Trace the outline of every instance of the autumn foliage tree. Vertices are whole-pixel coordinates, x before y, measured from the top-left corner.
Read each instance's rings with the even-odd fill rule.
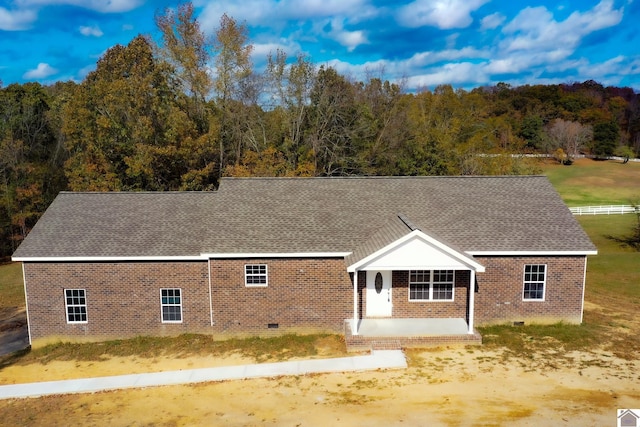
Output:
[[[265,70],[255,70],[252,61],[253,50],[247,26],[228,15],[221,15],[218,28],[203,29],[190,2],[160,11],[154,19],[160,35],[154,43],[146,36],[136,36],[126,45],[116,45],[105,53],[82,82],[58,82],[48,87],[33,83],[0,87],[0,213],[1,255],[10,254],[59,191],[213,190],[222,176],[455,175],[525,174],[538,172],[538,161],[522,154],[557,154],[566,159],[579,153],[595,156],[621,155],[638,156],[640,149],[640,95],[630,88],[606,87],[594,81],[565,84],[512,86],[506,83],[466,90],[443,85],[406,92],[402,81],[388,81],[383,70],[369,71],[357,79],[329,66],[318,66],[303,54],[290,56],[277,50],[268,56]]]

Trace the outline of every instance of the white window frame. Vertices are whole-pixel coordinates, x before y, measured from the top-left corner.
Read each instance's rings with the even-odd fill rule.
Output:
[[[244,268],[245,276],[245,287],[268,287],[268,264],[245,264]]]
[[[65,313],[67,324],[84,324],[88,323],[88,315],[87,304],[86,289],[77,288],[71,289],[64,289],[65,307]],[[70,320],[70,314],[69,309],[73,309],[73,316],[79,316],[84,317],[84,320]],[[71,298],[73,302],[69,303],[69,298]],[[73,301],[76,297],[78,300],[77,302]],[[77,292],[78,294],[74,296],[73,293]],[[79,312],[75,312],[76,309],[79,309]],[[71,292],[70,296],[66,293]],[[84,312],[81,310],[84,309]]]
[[[160,288],[160,309],[161,319],[162,323],[183,323],[183,311],[182,307],[183,297],[182,288]],[[180,320],[165,320],[164,311],[164,307],[179,307]],[[166,290],[167,293],[166,298],[176,298],[175,291],[178,291],[179,295],[176,297],[179,298],[179,302],[175,304],[175,301],[171,302],[170,303],[168,299],[165,303],[163,294]],[[169,295],[169,291],[172,291],[172,295]]]
[[[408,299],[409,302],[453,302],[455,299],[455,270],[433,269],[435,270],[409,270]],[[451,299],[434,299],[434,285],[439,285],[442,284],[451,285]],[[411,296],[412,285],[420,285],[428,287],[428,298],[419,299],[413,298]],[[450,271],[452,275],[452,281],[444,281],[434,282],[434,277],[437,272],[445,272],[446,275]],[[419,272],[423,274],[429,271],[429,276],[428,281],[412,281],[412,273]]]
[[[540,302],[544,302],[546,297],[547,280],[547,270],[548,272],[547,264],[525,264],[523,268],[523,284],[522,301]],[[525,295],[527,291],[526,290],[528,284],[542,284],[542,298],[526,298]],[[527,274],[540,274],[540,271],[534,272],[527,272],[527,267],[543,267],[544,270],[542,274],[543,274],[542,281],[538,280],[532,280],[530,277],[527,281]],[[533,292],[530,289],[529,292]]]

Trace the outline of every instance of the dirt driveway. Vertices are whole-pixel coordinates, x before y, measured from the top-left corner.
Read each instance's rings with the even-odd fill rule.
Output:
[[[604,351],[564,353],[561,359],[550,353],[537,352],[524,359],[509,358],[503,350],[490,350],[480,347],[406,351],[411,366],[404,370],[313,375],[164,387],[87,394],[0,401],[0,420],[7,425],[32,425],[61,426],[70,424],[128,426],[164,425],[169,426],[211,425],[230,426],[298,426],[361,425],[386,427],[390,425],[423,426],[515,425],[522,426],[589,425],[616,425],[616,408],[640,408],[640,366],[638,362],[620,359]],[[13,365],[0,370],[0,384],[192,368],[248,363],[252,361],[237,354],[231,353],[219,358],[201,357],[110,358],[99,362],[56,361],[45,364]]]

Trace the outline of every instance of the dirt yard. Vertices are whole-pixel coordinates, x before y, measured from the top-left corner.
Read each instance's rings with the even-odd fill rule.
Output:
[[[513,425],[517,426],[566,425],[616,425],[616,408],[640,408],[640,365],[637,360],[623,360],[606,351],[578,352],[537,351],[524,359],[508,357],[506,350],[481,347],[460,347],[407,351],[410,368],[402,370],[299,376],[141,389],[98,393],[0,401],[0,425],[72,425],[146,426],[151,425],[171,426],[204,425],[229,426],[312,426],[352,425],[383,426],[396,425],[423,426]],[[206,357],[109,358],[98,362],[56,361],[45,364],[10,365],[0,371],[0,384],[171,370],[253,363],[250,359],[232,353],[214,359]]]

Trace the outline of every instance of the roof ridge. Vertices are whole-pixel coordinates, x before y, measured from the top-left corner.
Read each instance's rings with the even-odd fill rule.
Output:
[[[66,190],[64,191],[60,191],[59,194],[82,195],[131,195],[146,194],[157,195],[161,194],[165,195],[176,194],[205,194],[209,193],[213,194],[218,192],[218,190],[186,190],[164,191],[154,191],[150,190],[138,191],[93,191],[70,191]]]

